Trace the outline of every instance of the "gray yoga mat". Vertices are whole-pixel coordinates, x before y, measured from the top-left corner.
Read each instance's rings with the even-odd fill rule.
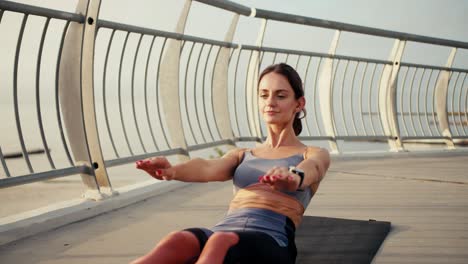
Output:
[[[303,222],[296,232],[296,243],[298,251],[298,255],[296,263],[301,264],[311,263],[315,264],[336,263],[345,263],[349,264],[360,263],[371,263],[379,248],[389,232],[391,226],[390,222],[379,221],[371,220],[367,221],[322,217],[304,216]]]

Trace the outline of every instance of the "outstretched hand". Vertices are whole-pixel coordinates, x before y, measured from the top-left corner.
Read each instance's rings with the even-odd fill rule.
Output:
[[[136,169],[140,169],[145,171],[153,177],[159,180],[170,180],[174,179],[175,173],[169,161],[164,157],[153,157],[144,160],[140,160],[136,162]]]
[[[259,182],[270,185],[274,189],[282,191],[288,191],[292,192],[297,190],[300,179],[298,175],[290,172],[287,168],[283,167],[274,167],[268,171],[265,175],[259,177]]]

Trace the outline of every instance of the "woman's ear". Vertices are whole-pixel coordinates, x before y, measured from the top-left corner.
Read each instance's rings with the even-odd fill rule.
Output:
[[[304,109],[305,103],[306,103],[305,98],[305,97],[303,96],[299,98],[298,101],[297,112],[303,111],[301,110]]]

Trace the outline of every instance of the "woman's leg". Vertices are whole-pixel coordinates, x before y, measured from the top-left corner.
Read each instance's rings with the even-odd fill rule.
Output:
[[[239,238],[237,234],[232,232],[217,232],[211,235],[206,244],[196,264],[222,264],[227,253],[227,252],[231,247],[239,242]]]
[[[171,233],[161,240],[156,246],[156,247],[147,254],[139,258],[132,262],[132,264],[142,264],[159,263],[163,264],[174,263],[185,263],[194,258],[200,254],[200,246],[199,242],[197,238],[193,233],[186,231],[180,231]]]

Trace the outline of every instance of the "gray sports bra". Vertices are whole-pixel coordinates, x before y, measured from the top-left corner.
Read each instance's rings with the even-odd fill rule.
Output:
[[[233,182],[236,189],[244,188],[252,184],[258,183],[258,178],[263,175],[274,166],[282,167],[297,166],[304,159],[302,154],[298,154],[284,158],[276,159],[267,159],[254,156],[251,151],[245,151],[241,162],[236,169],[233,178]],[[306,209],[313,195],[311,188],[307,188],[303,191],[287,192],[282,192],[293,197],[300,201]]]

